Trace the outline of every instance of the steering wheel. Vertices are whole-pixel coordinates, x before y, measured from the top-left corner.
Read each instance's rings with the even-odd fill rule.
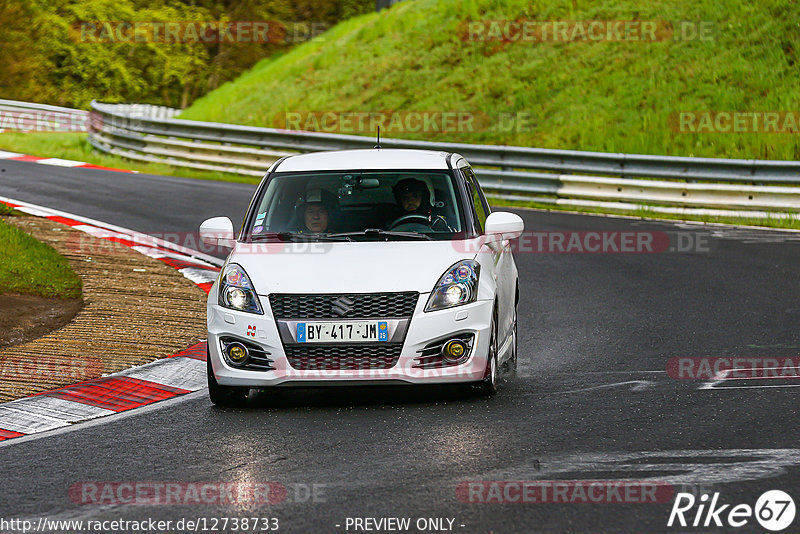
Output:
[[[428,227],[430,227],[430,222],[427,216],[416,214],[411,214],[407,215],[404,215],[396,219],[387,227],[391,230],[402,224],[423,224]]]

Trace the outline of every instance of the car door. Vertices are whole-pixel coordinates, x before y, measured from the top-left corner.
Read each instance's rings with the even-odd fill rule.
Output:
[[[510,334],[514,319],[514,307],[516,275],[509,240],[487,244],[482,247],[479,253],[478,261],[485,274],[493,277],[496,287],[498,303],[498,340],[501,345]],[[470,167],[466,167],[462,169],[466,178],[478,232],[483,234],[485,222],[491,210],[481,189],[474,172]]]

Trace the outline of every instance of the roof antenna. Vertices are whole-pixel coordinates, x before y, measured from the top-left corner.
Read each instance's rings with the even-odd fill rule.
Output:
[[[377,126],[377,143],[374,147],[375,149],[379,149],[381,148],[380,143],[380,126]]]

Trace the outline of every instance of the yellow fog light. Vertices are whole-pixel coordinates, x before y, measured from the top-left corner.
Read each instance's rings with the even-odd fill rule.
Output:
[[[245,363],[248,358],[248,352],[246,348],[242,345],[238,343],[235,343],[230,345],[227,349],[227,355],[231,362],[238,365]]]
[[[442,349],[442,355],[445,360],[452,362],[457,361],[462,358],[466,351],[466,346],[461,340],[456,339],[446,342]]]

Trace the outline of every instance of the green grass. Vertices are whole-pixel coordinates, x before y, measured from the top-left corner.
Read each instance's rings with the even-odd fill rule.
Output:
[[[528,208],[546,211],[556,211],[595,214],[608,214],[647,219],[657,219],[679,221],[687,221],[716,224],[723,224],[737,226],[750,226],[800,230],[800,213],[791,218],[765,217],[729,217],[710,215],[680,215],[653,211],[644,206],[636,210],[609,210],[597,208],[552,204],[544,202],[502,199],[487,194],[492,207],[517,207]]]
[[[161,164],[142,162],[100,152],[88,142],[86,134],[80,133],[27,133],[5,132],[0,134],[0,150],[6,150],[35,156],[82,161],[107,167],[138,171],[142,173],[232,182],[252,183],[256,184],[261,180],[257,177],[251,177],[228,173],[204,171]]]
[[[0,220],[0,289],[0,293],[8,293],[12,292],[36,295],[44,297],[71,298],[81,298],[82,281],[69,265],[66,259],[61,256],[50,246],[37,240],[27,233]]]
[[[755,4],[747,0],[715,1],[653,0],[645,3],[631,0],[593,1],[581,0],[407,0],[379,13],[372,13],[342,22],[317,40],[305,43],[278,57],[265,58],[251,70],[200,99],[182,113],[181,118],[273,127],[277,113],[289,111],[437,111],[482,112],[494,119],[502,113],[528,113],[533,121],[521,131],[494,127],[478,132],[394,134],[390,136],[445,141],[516,145],[564,149],[691,156],[800,160],[800,133],[678,133],[669,118],[679,111],[800,111],[797,71],[800,61],[800,13],[794,0],[766,0]],[[551,21],[604,20],[708,21],[714,29],[711,41],[607,42],[483,42],[467,40],[466,20],[495,20],[500,19]]]
[[[521,130],[493,127],[477,132],[425,132],[391,135],[425,140],[518,145],[548,148],[688,156],[800,160],[800,134],[754,133],[681,133],[674,131],[671,117],[679,111],[800,111],[797,71],[800,61],[800,13],[794,0],[764,0],[755,4],[746,0],[714,1],[653,0],[646,3],[624,0],[597,2],[582,0],[405,0],[389,9],[344,21],[317,39],[297,46],[289,52],[263,59],[253,69],[202,98],[181,114],[181,118],[274,127],[276,116],[288,111],[447,111],[483,113],[496,119],[502,113],[527,113],[533,120]],[[465,41],[467,20],[527,20],[550,21],[604,20],[681,21],[711,22],[715,30],[710,41],[516,43]],[[96,153],[81,136],[72,134],[0,134],[0,148],[168,175],[250,182],[258,180],[238,176],[139,163]],[[643,209],[623,214],[640,217],[798,228],[797,220],[677,216]],[[524,204],[551,210],[596,212],[600,210],[532,203]]]

